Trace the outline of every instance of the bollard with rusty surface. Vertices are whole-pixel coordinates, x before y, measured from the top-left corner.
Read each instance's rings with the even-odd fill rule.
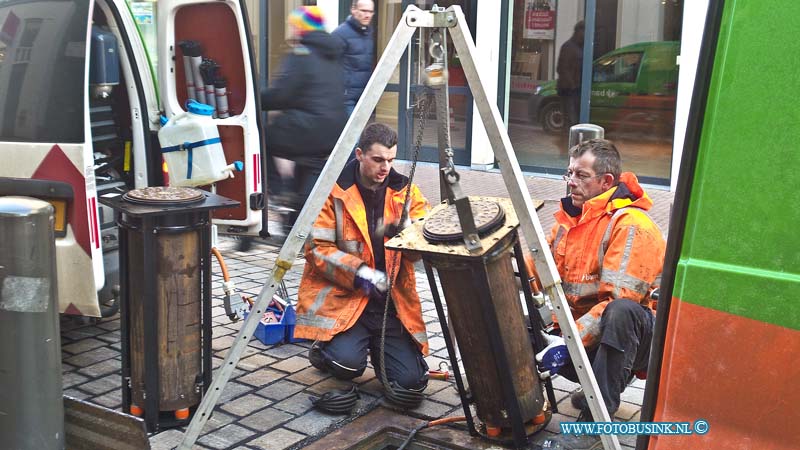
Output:
[[[3,448],[47,450],[64,448],[64,416],[63,412],[61,355],[56,276],[53,208],[48,202],[26,197],[0,197],[0,433]]]

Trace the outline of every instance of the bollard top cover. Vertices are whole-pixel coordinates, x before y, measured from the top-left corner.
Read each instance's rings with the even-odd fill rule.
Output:
[[[0,216],[27,216],[43,214],[53,214],[53,208],[50,203],[36,198],[19,196],[5,196],[0,198]]]

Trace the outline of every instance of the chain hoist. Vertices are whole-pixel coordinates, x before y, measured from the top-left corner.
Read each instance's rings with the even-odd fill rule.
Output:
[[[460,177],[455,169],[454,158],[454,152],[451,145],[450,132],[450,121],[448,95],[448,88],[447,57],[445,35],[441,28],[432,29],[429,48],[429,52],[433,61],[426,69],[427,81],[428,85],[434,92],[437,108],[437,118],[439,125],[440,178],[441,196],[450,204],[454,204],[463,236],[463,241],[467,249],[473,253],[479,252],[482,248],[469,199],[462,191],[459,183]]]

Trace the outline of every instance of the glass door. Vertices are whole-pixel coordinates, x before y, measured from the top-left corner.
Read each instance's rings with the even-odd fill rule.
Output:
[[[431,61],[428,51],[430,29],[419,29],[410,43],[376,108],[376,119],[397,127],[399,135],[398,158],[411,159],[419,128],[419,112],[414,108],[423,97],[428,105],[419,161],[438,162],[438,124],[434,94],[424,87],[424,71]],[[464,73],[449,36],[445,32],[447,48],[447,62],[449,73],[449,83],[448,90],[451,145],[454,151],[455,164],[469,165],[471,160],[469,150],[472,109],[472,95],[466,84]],[[402,4],[395,2],[378,2],[377,29],[379,54],[384,49],[407,6],[413,4],[421,9],[429,10],[434,4],[445,8],[451,5],[460,5],[465,14],[470,30],[474,36],[473,1],[423,1],[403,0]]]
[[[401,75],[402,70],[407,64],[407,59],[404,54],[399,65],[395,67],[388,83],[374,111],[374,117],[376,121],[386,124],[400,132],[403,108],[399,106],[401,101],[400,97]],[[405,4],[398,1],[375,1],[375,8],[376,12],[373,21],[376,37],[376,62],[380,59],[405,9]],[[398,146],[398,156],[402,159],[406,158],[403,150],[407,141],[403,141],[403,135],[399,134],[401,141]]]

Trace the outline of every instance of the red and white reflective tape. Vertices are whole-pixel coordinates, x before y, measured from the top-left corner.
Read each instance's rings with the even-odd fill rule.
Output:
[[[89,214],[90,232],[90,237],[95,249],[100,248],[99,227],[96,202],[96,197],[92,196],[87,199],[88,203]]]
[[[253,192],[258,192],[261,178],[260,169],[259,158],[259,154],[253,154],[253,168],[252,172],[253,176]]]

